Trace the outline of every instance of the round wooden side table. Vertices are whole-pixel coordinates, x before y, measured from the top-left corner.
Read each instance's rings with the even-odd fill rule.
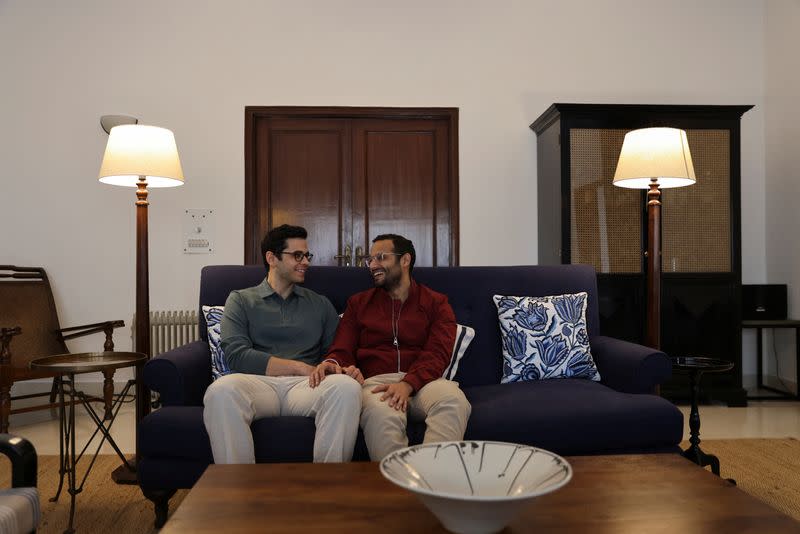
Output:
[[[30,368],[44,370],[59,375],[58,388],[60,419],[60,479],[56,494],[50,501],[57,501],[63,488],[64,476],[67,476],[67,491],[70,496],[70,514],[68,528],[63,532],[70,534],[74,533],[75,496],[80,493],[103,443],[107,441],[120,457],[126,466],[130,467],[127,460],[110,434],[110,430],[115,420],[124,399],[136,381],[130,379],[112,405],[112,416],[107,422],[99,416],[91,404],[92,398],[75,388],[74,375],[80,373],[103,371],[144,364],[147,358],[146,354],[135,352],[99,352],[97,353],[80,353],[56,355],[35,359],[30,362]],[[77,454],[75,435],[75,409],[76,397],[83,406],[97,427],[81,452]],[[80,483],[77,484],[77,464],[99,431],[103,435]],[[69,400],[64,400],[67,395]]]
[[[677,371],[687,373],[690,379],[691,397],[691,410],[689,419],[690,433],[690,446],[681,454],[686,458],[702,467],[710,465],[713,473],[719,476],[720,472],[719,459],[714,455],[706,453],[700,448],[700,417],[698,407],[701,377],[705,373],[717,373],[729,371],[734,366],[733,362],[720,359],[704,357],[672,357],[672,367]]]

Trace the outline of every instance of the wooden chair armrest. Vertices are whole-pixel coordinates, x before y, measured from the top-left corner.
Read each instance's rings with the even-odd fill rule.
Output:
[[[71,337],[77,337],[81,335],[85,335],[99,331],[103,331],[104,329],[109,327],[114,328],[124,327],[124,321],[120,320],[115,320],[113,321],[108,321],[78,326],[63,328],[56,331],[60,333],[81,330],[92,329],[92,332],[70,334]]]
[[[125,326],[123,320],[115,320],[105,322],[73,327],[64,328],[57,330],[58,335],[65,341],[71,339],[100,332],[104,332],[106,336],[104,347],[104,351],[113,351],[114,347],[113,338],[113,329]],[[64,335],[63,332],[74,332],[69,334]]]

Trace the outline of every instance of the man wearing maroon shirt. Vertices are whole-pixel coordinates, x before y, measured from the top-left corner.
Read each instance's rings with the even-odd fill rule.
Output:
[[[407,446],[407,415],[426,422],[425,443],[463,439],[471,407],[457,383],[442,378],[451,356],[455,339],[456,325],[455,316],[446,296],[414,281],[411,276],[415,260],[415,251],[411,241],[399,235],[385,234],[375,238],[369,255],[365,260],[374,281],[375,288],[353,295],[350,299],[326,358],[337,363],[341,371],[362,383],[362,401],[361,424],[371,459],[376,461],[393,451]],[[324,373],[311,377],[312,385],[324,379]]]

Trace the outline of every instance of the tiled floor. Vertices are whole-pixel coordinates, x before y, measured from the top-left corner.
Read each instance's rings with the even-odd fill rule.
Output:
[[[800,439],[800,402],[778,401],[751,401],[747,408],[732,408],[722,405],[706,405],[700,407],[702,439],[765,438],[793,437]],[[58,414],[56,410],[41,410],[34,412],[12,415],[10,425],[10,431],[31,440],[39,454],[59,454],[58,425]],[[130,455],[134,452],[135,436],[134,428],[135,412],[133,401],[122,405],[119,415],[112,428],[112,435],[123,452]],[[76,417],[77,432],[76,437],[77,445],[80,449],[96,427],[81,406]],[[688,426],[689,406],[679,406],[685,417],[685,440],[689,434]],[[101,453],[113,454],[113,450],[108,444],[104,444]],[[97,403],[97,409],[101,410],[101,405]],[[99,435],[94,442],[99,443]]]
[[[46,409],[11,415],[9,432],[23,437],[31,441],[40,455],[59,454],[59,415],[57,409]],[[135,450],[135,404],[131,398],[123,403],[111,428],[111,435],[124,454],[133,454]],[[75,418],[76,432],[76,449],[80,451],[97,427],[92,420],[83,406],[78,404]],[[85,392],[96,395],[100,393],[100,384],[83,386]],[[102,437],[98,432],[87,452],[94,453]],[[115,454],[114,449],[107,443],[102,443],[101,454]],[[100,401],[92,404],[99,417],[103,417],[103,405]],[[32,403],[32,400],[24,400],[11,405],[15,407]],[[36,405],[43,403],[47,399],[40,398],[35,400]],[[11,392],[15,394],[24,394],[21,392]]]
[[[701,422],[700,433],[701,439],[767,438],[776,438],[791,437],[800,439],[800,402],[776,401],[750,401],[746,408],[731,408],[721,405],[700,406],[699,410]],[[685,440],[689,437],[688,422],[690,406],[678,406],[684,414],[685,427],[684,434]]]

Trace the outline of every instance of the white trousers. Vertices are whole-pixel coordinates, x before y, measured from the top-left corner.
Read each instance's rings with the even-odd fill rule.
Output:
[[[362,387],[361,425],[371,460],[379,461],[391,452],[408,446],[407,427],[407,416],[415,420],[423,420],[427,423],[423,443],[463,440],[471,410],[471,406],[456,382],[440,379],[428,383],[409,399],[407,412],[396,410],[380,399],[384,392],[372,393],[372,389],[378,385],[399,382],[406,373],[391,373],[373,376],[366,380]]]
[[[211,384],[204,395],[204,423],[209,436],[215,464],[255,464],[254,444],[250,426],[253,420],[264,417],[287,416],[299,416],[314,417],[316,428],[313,455],[314,462],[342,462],[351,461],[358,429],[361,398],[361,387],[354,379],[343,374],[329,375],[315,388],[310,387],[306,376],[273,377],[238,373],[224,376]],[[283,435],[273,439],[286,439]]]

